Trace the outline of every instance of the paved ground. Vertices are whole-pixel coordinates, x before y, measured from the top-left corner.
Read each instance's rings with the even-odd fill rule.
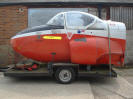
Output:
[[[57,84],[54,79],[48,77],[32,78],[20,78],[22,79],[15,78],[3,77],[2,73],[0,73],[0,97],[2,97],[2,99],[133,99],[133,76],[132,78],[133,69],[127,70],[128,69],[121,70],[117,69],[116,71],[118,72],[119,76],[116,78],[99,78],[95,77],[91,78],[79,78],[76,82],[67,85]],[[130,70],[130,74],[129,72]]]

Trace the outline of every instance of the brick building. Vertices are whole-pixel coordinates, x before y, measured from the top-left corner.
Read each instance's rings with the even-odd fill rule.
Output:
[[[0,63],[4,65],[6,64],[13,63],[14,61],[14,53],[11,48],[9,42],[11,37],[17,33],[18,32],[28,27],[33,27],[33,26],[45,24],[49,19],[57,13],[59,12],[66,11],[75,10],[87,12],[98,16],[99,17],[103,19],[110,19],[116,21],[124,22],[126,24],[127,30],[127,43],[126,60],[126,64],[132,64],[133,62],[133,45],[132,47],[133,39],[132,41],[133,33],[133,0],[125,0],[127,1],[119,0],[99,0],[101,1],[95,0],[49,0],[25,0],[1,0],[0,3]]]

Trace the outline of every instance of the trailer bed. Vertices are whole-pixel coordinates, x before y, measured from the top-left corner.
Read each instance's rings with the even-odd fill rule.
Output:
[[[30,76],[28,77],[33,76],[51,76],[48,69],[47,70],[47,66],[43,66],[39,68],[40,69],[30,71],[26,70],[18,70],[11,68],[5,72],[4,71],[4,76],[17,77],[26,77]],[[117,73],[112,69],[110,73],[110,70],[107,68],[96,67],[94,68],[93,69],[89,71],[79,70],[78,72],[78,76],[97,76],[112,77],[117,77]]]

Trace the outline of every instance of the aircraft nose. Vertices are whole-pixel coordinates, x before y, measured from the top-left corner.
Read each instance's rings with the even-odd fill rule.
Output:
[[[16,36],[14,36],[10,39],[10,43],[13,49],[15,50],[15,49],[17,45]]]
[[[12,38],[11,36],[10,43],[12,46],[13,44],[14,38],[16,36],[13,36]]]

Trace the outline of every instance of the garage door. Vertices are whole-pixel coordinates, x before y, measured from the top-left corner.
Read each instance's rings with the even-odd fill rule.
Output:
[[[80,11],[85,12],[98,16],[98,10],[97,8],[89,7],[87,8],[29,8],[28,11],[28,27],[30,27],[42,25],[46,24],[49,19],[50,19],[55,15],[60,12],[71,11]],[[106,10],[104,7],[101,11],[101,17],[102,19],[106,19]]]
[[[114,21],[117,21],[122,22],[126,24],[126,28],[130,30],[132,30],[133,28],[133,7],[111,7],[110,10],[110,19]]]
[[[69,11],[79,11],[88,12],[88,8],[29,8],[28,11],[28,27],[38,26],[41,25],[45,25],[43,24],[48,23],[46,22],[56,14],[60,12]]]

